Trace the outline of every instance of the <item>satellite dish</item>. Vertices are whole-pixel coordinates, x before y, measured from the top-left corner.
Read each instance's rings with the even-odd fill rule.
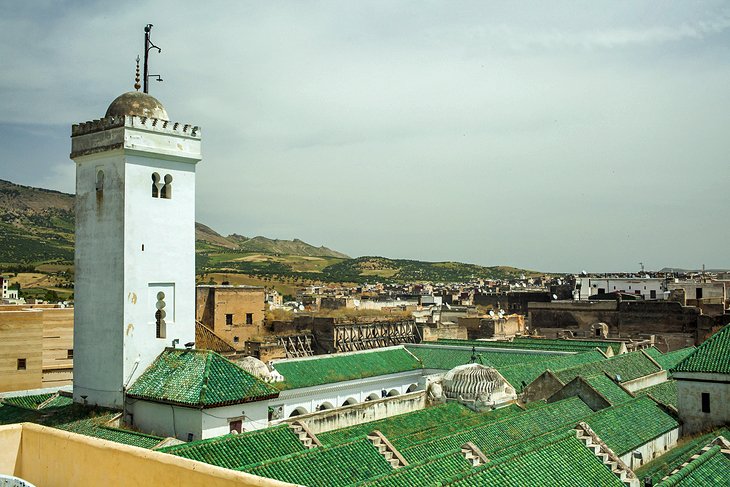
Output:
[[[500,315],[504,315],[505,313],[506,312],[502,309],[500,309],[499,312]]]
[[[562,281],[561,279],[557,279],[557,283],[558,285],[562,285]]]
[[[587,276],[587,272],[584,270],[582,270],[581,273],[583,276]]]
[[[557,300],[558,298],[559,297],[555,294],[553,294],[552,297],[553,300]]]
[[[490,310],[489,313],[490,316],[493,317],[495,316],[495,314],[493,310]]]

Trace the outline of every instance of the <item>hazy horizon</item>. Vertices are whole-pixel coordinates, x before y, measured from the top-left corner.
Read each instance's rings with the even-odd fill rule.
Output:
[[[71,124],[102,117],[113,98],[132,89],[135,57],[143,51],[143,25],[153,23],[152,39],[163,51],[151,54],[151,72],[163,75],[164,83],[151,82],[150,94],[161,100],[173,120],[202,126],[204,160],[198,165],[196,219],[220,233],[301,240],[352,255],[372,255],[430,261],[454,261],[556,272],[638,271],[640,261],[648,268],[730,268],[727,188],[730,177],[730,55],[730,6],[723,2],[542,3],[429,2],[199,3],[169,2],[41,1],[14,5],[0,20],[0,51],[6,67],[0,75],[0,146],[3,150],[0,179],[73,193],[75,165],[69,160]]]

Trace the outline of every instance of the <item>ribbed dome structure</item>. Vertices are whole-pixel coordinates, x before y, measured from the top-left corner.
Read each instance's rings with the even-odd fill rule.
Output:
[[[163,105],[157,99],[146,93],[135,91],[131,91],[123,94],[116,98],[108,107],[105,117],[128,115],[160,119],[169,121],[169,117]]]
[[[262,380],[269,382],[273,380],[272,375],[265,363],[254,357],[248,356],[236,361],[236,364],[250,374]]]
[[[452,399],[460,399],[472,401],[478,399],[483,400],[495,393],[503,393],[505,389],[506,383],[496,369],[479,364],[468,364],[454,367],[444,376],[443,383],[443,390],[446,397]]]

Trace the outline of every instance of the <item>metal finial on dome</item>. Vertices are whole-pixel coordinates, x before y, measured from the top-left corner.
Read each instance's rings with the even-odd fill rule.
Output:
[[[136,59],[136,72],[134,88],[137,92],[141,88],[140,79],[140,67],[139,63],[140,59],[139,54]]]

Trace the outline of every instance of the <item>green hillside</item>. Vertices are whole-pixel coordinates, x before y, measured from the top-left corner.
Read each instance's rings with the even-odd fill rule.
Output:
[[[196,269],[202,280],[209,279],[211,275],[228,274],[246,275],[267,281],[311,282],[416,282],[420,281],[443,282],[465,281],[475,278],[505,278],[535,273],[508,267],[486,267],[455,262],[427,262],[379,257],[361,257],[353,259],[342,253],[322,246],[317,247],[297,239],[290,240],[274,239],[258,236],[250,238],[236,234],[223,236],[204,224],[196,223]],[[73,264],[74,226],[74,195],[20,185],[0,180],[0,266],[7,269],[20,265],[37,267],[42,264]]]

